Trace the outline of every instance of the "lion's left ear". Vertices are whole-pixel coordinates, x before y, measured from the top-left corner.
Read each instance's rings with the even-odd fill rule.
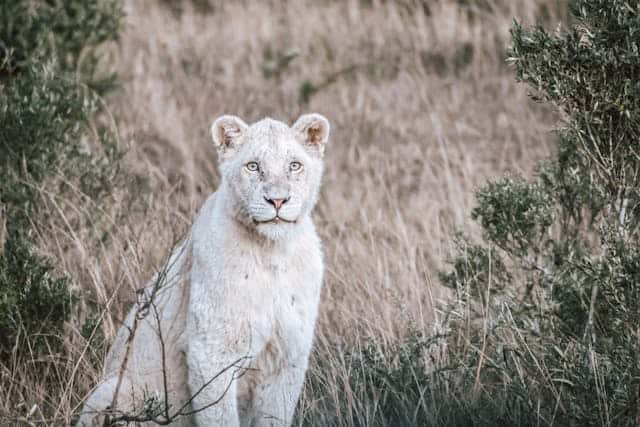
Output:
[[[323,156],[325,147],[329,137],[330,127],[328,120],[323,116],[316,113],[301,115],[292,127],[292,128],[296,133],[299,140],[304,146],[310,149],[321,157]]]

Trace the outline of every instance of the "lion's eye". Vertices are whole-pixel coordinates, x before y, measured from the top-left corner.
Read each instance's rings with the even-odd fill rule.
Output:
[[[259,167],[258,163],[254,161],[247,163],[245,166],[246,169],[251,172],[255,172],[258,171]]]
[[[290,163],[290,170],[293,172],[300,171],[302,168],[302,163],[301,163],[297,161],[294,161]]]

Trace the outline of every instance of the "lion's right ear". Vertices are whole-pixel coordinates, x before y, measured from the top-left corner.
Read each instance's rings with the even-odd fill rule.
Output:
[[[218,151],[218,156],[221,161],[230,157],[239,147],[242,144],[243,136],[248,128],[248,126],[243,120],[236,116],[230,115],[223,115],[215,120],[211,127],[211,132],[213,141]]]

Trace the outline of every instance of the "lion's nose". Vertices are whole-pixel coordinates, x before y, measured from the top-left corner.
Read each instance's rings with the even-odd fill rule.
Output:
[[[267,202],[275,207],[276,211],[278,211],[282,205],[288,201],[288,199],[275,199],[265,198],[265,199]]]

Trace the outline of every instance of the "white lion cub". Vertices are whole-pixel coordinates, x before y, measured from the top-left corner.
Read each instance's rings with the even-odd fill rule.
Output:
[[[237,117],[225,115],[215,120],[211,129],[214,143],[218,150],[222,180],[218,189],[204,204],[187,238],[171,255],[166,270],[154,280],[131,311],[115,340],[106,360],[104,378],[85,403],[78,425],[101,425],[107,411],[111,420],[134,421],[174,421],[173,425],[220,426],[290,425],[305,376],[317,313],[323,272],[321,245],[310,215],[317,200],[323,169],[322,157],[329,133],[329,122],[318,113],[300,116],[292,127],[268,118],[249,126]]]

